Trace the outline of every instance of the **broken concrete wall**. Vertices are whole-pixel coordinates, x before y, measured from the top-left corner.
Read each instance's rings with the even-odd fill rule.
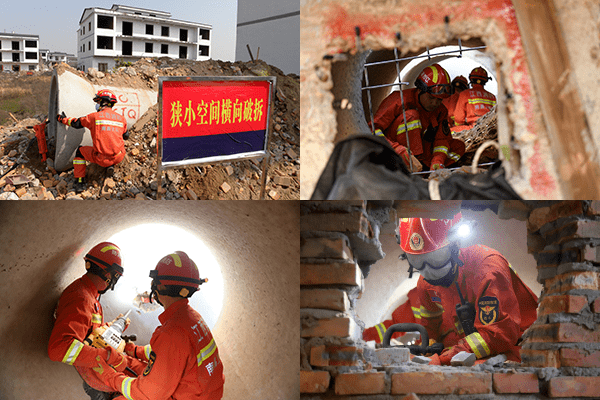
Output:
[[[92,246],[126,228],[145,223],[171,224],[193,233],[208,247],[220,266],[224,284],[224,303],[220,317],[212,329],[225,369],[225,399],[292,399],[298,396],[299,376],[297,364],[298,357],[299,297],[298,272],[299,249],[298,240],[298,202],[288,202],[272,205],[265,202],[206,202],[189,205],[185,202],[173,204],[142,204],[137,202],[103,203],[33,204],[29,202],[1,202],[0,210],[0,400],[74,399],[86,398],[80,378],[73,367],[49,360],[47,346],[53,324],[52,314],[63,289],[85,272],[82,258]],[[146,344],[159,322],[154,314],[149,327],[138,323],[144,317],[134,312],[131,325],[127,332],[139,334],[138,344]],[[106,314],[105,320],[110,320],[123,310],[115,298],[116,292],[108,291],[101,299]],[[155,246],[160,236],[138,246]],[[203,260],[195,260],[201,270]],[[154,268],[156,260],[147,270]]]
[[[423,2],[414,0],[377,2],[345,1],[303,1],[301,11],[301,143],[303,163],[311,167],[302,169],[301,199],[309,198],[337,140],[351,132],[364,132],[366,124],[338,123],[337,113],[346,113],[349,105],[354,116],[364,107],[356,100],[362,96],[356,89],[359,85],[341,84],[353,90],[342,90],[347,100],[344,109],[338,110],[341,103],[340,94],[335,87],[339,82],[363,78],[355,74],[359,68],[344,68],[351,73],[335,79],[336,64],[346,62],[354,63],[355,58],[366,58],[362,53],[369,50],[382,51],[399,47],[401,56],[414,55],[431,48],[454,43],[460,37],[463,41],[478,40],[488,46],[487,52],[497,63],[496,75],[502,86],[499,92],[499,143],[510,150],[510,163],[514,173],[509,181],[521,196],[528,199],[569,198],[594,198],[597,191],[596,185],[577,185],[577,180],[587,176],[590,181],[596,181],[597,159],[592,147],[583,147],[578,144],[590,142],[589,132],[571,132],[562,139],[577,144],[570,154],[587,168],[569,169],[566,162],[557,163],[553,158],[563,149],[559,132],[554,121],[561,118],[555,104],[546,105],[545,101],[540,102],[540,90],[546,87],[540,79],[531,79],[531,72],[538,74],[537,64],[530,59],[521,38],[522,30],[529,26],[523,12],[518,13],[510,0],[462,1],[438,0]],[[598,28],[592,18],[580,16],[586,9],[593,13],[596,9],[589,1],[573,10],[596,32]],[[587,95],[592,89],[587,85],[586,96],[586,112],[591,115],[595,98]],[[575,35],[567,35],[567,48],[575,47]],[[560,16],[564,26],[569,20],[571,32],[577,30],[571,19]],[[579,61],[572,53],[570,63],[577,66]],[[556,96],[558,92],[542,92],[544,96]],[[356,37],[356,27],[360,28],[360,41]],[[572,86],[559,84],[566,89],[571,93]],[[589,48],[590,58],[598,52]],[[527,5],[515,0],[522,8],[526,9]],[[575,194],[580,190],[591,196]],[[525,32],[534,35],[535,29]],[[546,39],[551,48],[552,39]],[[597,64],[593,69],[597,74]],[[580,85],[584,79],[578,78]]]

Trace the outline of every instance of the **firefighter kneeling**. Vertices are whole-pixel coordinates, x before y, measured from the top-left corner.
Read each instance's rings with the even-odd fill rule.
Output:
[[[121,162],[125,156],[124,140],[128,140],[127,121],[123,116],[115,112],[112,108],[117,102],[117,98],[112,91],[104,89],[98,92],[93,99],[96,104],[96,112],[80,118],[68,118],[64,113],[56,116],[59,122],[77,129],[88,128],[91,133],[93,146],[78,146],[73,162],[75,182],[75,191],[79,193],[86,189],[85,176],[87,160],[103,167],[109,167],[108,174],[112,175],[113,171],[111,167]]]

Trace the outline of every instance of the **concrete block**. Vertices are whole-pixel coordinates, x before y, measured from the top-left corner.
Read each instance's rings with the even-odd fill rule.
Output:
[[[410,351],[408,348],[398,347],[393,347],[389,348],[383,348],[375,350],[375,355],[381,366],[392,366],[401,364],[406,363],[410,360]]]
[[[465,366],[469,367],[473,365],[477,358],[475,354],[462,351],[453,356],[451,360],[451,365],[454,366]]]

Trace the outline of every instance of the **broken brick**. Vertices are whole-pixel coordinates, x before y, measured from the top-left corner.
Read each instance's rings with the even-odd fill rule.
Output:
[[[226,193],[230,190],[231,190],[231,186],[226,182],[223,182],[223,183],[220,187],[223,192]]]
[[[330,380],[330,375],[328,371],[300,371],[300,393],[322,393],[326,392],[329,386]]]
[[[276,191],[272,190],[270,191],[269,192],[269,197],[270,197],[274,200],[278,200],[280,197],[278,193]]]
[[[338,375],[335,379],[335,393],[339,395],[376,394],[380,394],[385,393],[385,382],[386,372],[364,372],[362,373],[343,373]]]

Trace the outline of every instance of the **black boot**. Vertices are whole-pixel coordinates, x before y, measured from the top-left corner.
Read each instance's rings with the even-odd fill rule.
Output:
[[[85,178],[76,178],[76,180],[73,186],[73,190],[74,189],[76,193],[80,193],[86,190],[87,186],[85,180]]]

